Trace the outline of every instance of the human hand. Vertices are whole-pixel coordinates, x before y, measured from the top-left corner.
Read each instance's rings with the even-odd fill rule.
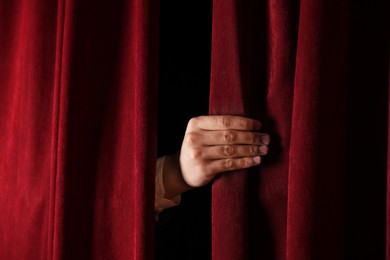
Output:
[[[165,198],[170,199],[188,190],[205,185],[212,181],[215,176],[223,172],[248,168],[260,164],[262,156],[268,153],[268,145],[270,141],[269,135],[259,132],[261,125],[257,120],[239,116],[221,115],[214,116],[201,116],[192,118],[188,123],[180,152],[166,157],[163,169],[163,181],[165,189]]]
[[[260,164],[262,156],[268,154],[268,145],[270,141],[269,135],[259,132],[261,125],[259,121],[244,117],[227,115],[218,115],[214,116],[201,116],[192,118],[188,123],[181,149],[179,158],[181,173],[184,181],[191,187],[198,187],[206,185],[215,178],[215,176],[223,172],[248,168]]]

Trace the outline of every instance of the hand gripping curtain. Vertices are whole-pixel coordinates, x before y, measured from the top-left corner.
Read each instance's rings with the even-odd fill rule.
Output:
[[[213,0],[210,108],[210,114],[237,114],[256,118],[263,122],[263,131],[271,135],[270,151],[258,168],[231,173],[217,178],[212,187],[212,260],[270,259],[287,260],[356,259],[390,259],[387,253],[389,216],[386,217],[386,199],[389,206],[386,182],[388,158],[389,48],[389,7],[387,1],[379,1],[374,4],[363,4],[356,1],[257,1]]]
[[[227,174],[215,180],[212,189],[212,260],[271,259],[303,260],[322,259],[389,259],[389,177],[388,140],[389,118],[389,10],[387,1],[363,4],[356,1],[261,1],[213,0],[210,102],[210,114],[238,114],[257,118],[263,122],[263,131],[271,134],[270,152],[258,168]],[[113,2],[61,0],[57,1],[33,0],[9,1],[1,0],[0,9],[0,259],[153,259],[153,197],[156,148],[158,25],[159,7],[156,1],[134,0]]]
[[[154,179],[156,151],[157,94],[158,20],[158,2],[141,0],[123,1],[82,1],[62,0],[56,1],[30,0],[8,1],[0,1],[0,181],[0,259],[14,260],[57,259],[153,259],[153,235]]]

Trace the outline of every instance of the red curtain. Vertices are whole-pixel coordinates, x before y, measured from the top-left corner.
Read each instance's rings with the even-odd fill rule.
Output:
[[[271,135],[270,153],[256,169],[225,174],[212,184],[211,215],[211,249],[210,256],[213,260],[272,259],[389,259],[390,188],[389,139],[389,6],[385,0],[372,3],[330,0],[314,1],[258,1],[214,0],[212,5],[211,60],[209,104],[209,114],[238,114],[260,119],[263,123],[263,131]],[[154,175],[157,152],[157,139],[159,52],[160,1],[134,0],[109,2],[92,1],[2,0],[0,7],[0,259],[154,259]],[[179,7],[169,12],[190,12]],[[178,256],[169,259],[189,259]],[[184,219],[188,207],[184,205]]]
[[[154,217],[154,179],[156,151],[158,46],[158,27],[159,7],[158,2],[141,0],[108,2],[102,1],[59,1],[0,1],[0,110],[1,151],[0,168],[0,259],[153,259],[153,251],[149,248],[153,241]]]
[[[224,113],[245,115],[261,119],[265,131],[270,133],[273,140],[269,154],[258,169],[229,174],[215,181],[212,194],[212,259],[317,259],[388,259],[386,239],[386,180],[388,132],[389,62],[389,5],[383,1],[372,4],[363,4],[351,1],[254,1],[214,0],[213,5],[213,18],[210,108],[212,114]]]

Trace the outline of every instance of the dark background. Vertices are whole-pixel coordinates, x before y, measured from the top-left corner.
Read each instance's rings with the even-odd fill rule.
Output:
[[[208,106],[210,71],[211,35],[211,1],[161,1],[160,26],[160,52],[159,85],[158,156],[176,153],[180,148],[188,121],[192,117],[208,114]],[[155,228],[155,251],[156,259],[168,259],[172,260],[179,259],[200,259],[204,260],[211,259],[211,185],[186,192],[182,196],[181,205],[161,212]]]

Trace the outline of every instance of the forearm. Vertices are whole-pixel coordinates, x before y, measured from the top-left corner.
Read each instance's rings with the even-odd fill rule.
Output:
[[[179,205],[181,200],[181,195],[182,189],[180,185],[175,184],[176,179],[173,171],[173,174],[171,169],[175,170],[174,163],[174,158],[169,158],[170,156],[158,157],[157,161],[155,179],[155,214],[156,220],[158,220],[158,216],[160,212],[166,209]],[[167,185],[168,197],[166,191],[164,186],[164,174],[169,176],[165,182],[170,184]]]
[[[162,172],[164,186],[165,190],[165,194],[164,198],[171,199],[193,188],[187,184],[183,178],[181,171],[179,159],[179,154],[178,153],[166,156],[163,168],[163,174]]]

